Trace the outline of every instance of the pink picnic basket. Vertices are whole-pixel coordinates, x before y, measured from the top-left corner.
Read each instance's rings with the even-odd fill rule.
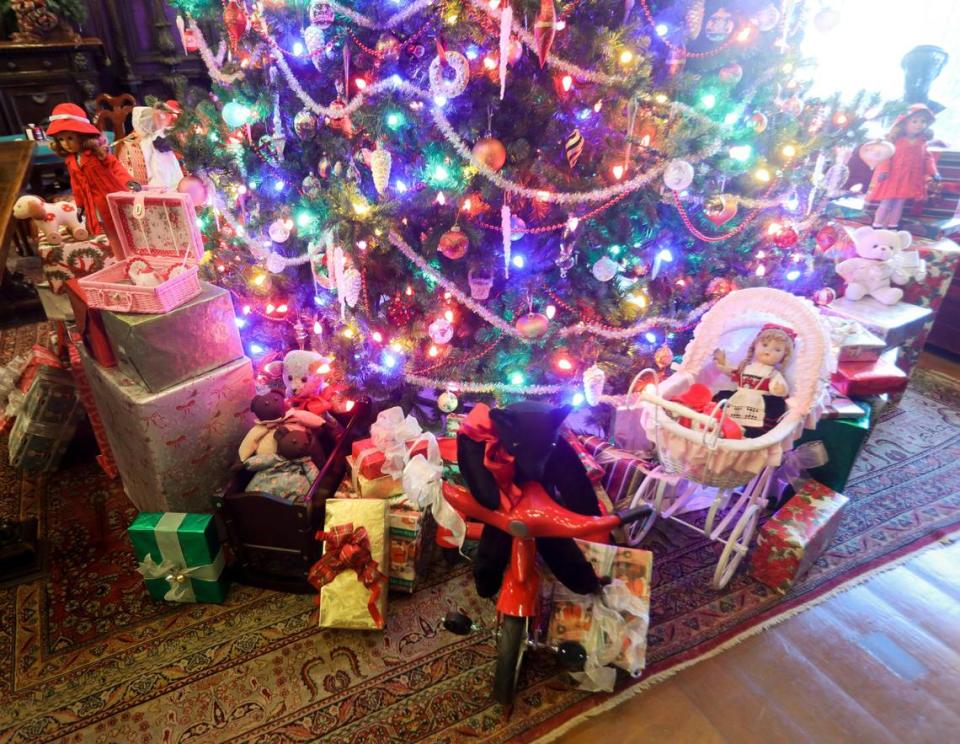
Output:
[[[109,194],[107,198],[122,248],[124,260],[79,280],[80,285],[84,289],[89,307],[125,313],[159,314],[168,312],[190,300],[201,292],[198,263],[203,254],[202,238],[197,227],[195,210],[189,195],[177,192],[148,190],[139,192],[117,192]],[[167,271],[175,266],[184,266],[183,272],[153,287],[138,286],[129,282],[127,268],[130,260],[143,257],[156,271]]]

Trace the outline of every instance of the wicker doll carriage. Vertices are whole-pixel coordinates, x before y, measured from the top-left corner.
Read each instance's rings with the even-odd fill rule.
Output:
[[[675,374],[659,383],[653,380],[640,392],[641,422],[650,441],[655,444],[659,463],[635,494],[631,507],[645,501],[653,505],[658,516],[677,521],[724,545],[711,585],[718,590],[728,583],[751,543],[775,470],[804,428],[816,422],[836,362],[828,329],[812,302],[772,288],[750,288],[729,293],[703,316]],[[789,390],[785,413],[771,430],[755,438],[721,439],[717,411],[697,412],[673,401],[697,381],[716,391],[725,375],[713,362],[713,352],[719,348],[728,350],[735,361],[743,358],[755,334],[768,322],[795,330],[794,351],[783,371]],[[677,516],[704,487],[712,490],[713,496],[702,528]],[[641,542],[656,519],[635,525],[629,537],[632,545]]]

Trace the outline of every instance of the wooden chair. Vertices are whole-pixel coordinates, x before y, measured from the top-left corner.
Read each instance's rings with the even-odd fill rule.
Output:
[[[129,93],[125,93],[115,96],[105,93],[101,93],[95,98],[96,112],[92,123],[103,132],[113,131],[117,140],[122,139],[127,133],[126,122],[137,102],[135,97]]]

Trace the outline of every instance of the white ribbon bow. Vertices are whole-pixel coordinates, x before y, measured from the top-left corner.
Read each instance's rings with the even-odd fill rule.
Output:
[[[422,435],[422,429],[416,418],[411,415],[404,416],[403,409],[398,406],[381,412],[371,427],[371,438],[376,449],[384,454],[385,460],[382,469],[383,474],[400,479],[409,458],[406,442]],[[355,465],[359,469],[360,463]]]
[[[462,546],[466,536],[466,525],[464,520],[450,505],[442,495],[442,478],[443,466],[438,443],[433,433],[426,433],[420,437],[428,442],[427,456],[419,454],[410,459],[404,467],[402,481],[405,495],[415,503],[420,510],[430,510],[437,524],[450,532],[453,541],[458,547]]]
[[[158,565],[148,552],[144,561],[139,563],[137,570],[146,579],[165,579],[171,587],[163,597],[168,601],[187,603],[197,601],[191,582],[192,579],[208,581],[214,581],[218,579],[225,565],[225,560],[221,549],[212,563],[188,568],[165,557]]]

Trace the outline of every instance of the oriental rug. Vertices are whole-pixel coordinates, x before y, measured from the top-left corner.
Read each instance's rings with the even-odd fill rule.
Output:
[[[124,531],[136,514],[118,482],[105,479],[88,451],[74,450],[57,474],[30,478],[6,466],[5,438],[0,443],[0,516],[38,516],[49,551],[42,578],[0,591],[0,742],[308,742],[528,742],[544,737],[741,638],[960,529],[960,386],[943,375],[920,371],[900,406],[886,411],[868,443],[846,492],[852,499],[835,541],[806,579],[784,598],[748,577],[742,569],[720,594],[708,588],[719,547],[671,524],[657,529],[648,541],[656,556],[647,672],[640,680],[623,679],[612,696],[578,691],[548,655],[528,655],[514,712],[508,721],[489,697],[495,647],[485,632],[464,638],[446,634],[439,623],[446,609],[457,607],[489,624],[492,607],[475,599],[467,566],[435,561],[424,588],[411,597],[391,595],[386,633],[321,630],[315,626],[313,598],[234,585],[225,604],[170,606],[148,598]],[[43,325],[0,331],[0,364],[50,333]]]

